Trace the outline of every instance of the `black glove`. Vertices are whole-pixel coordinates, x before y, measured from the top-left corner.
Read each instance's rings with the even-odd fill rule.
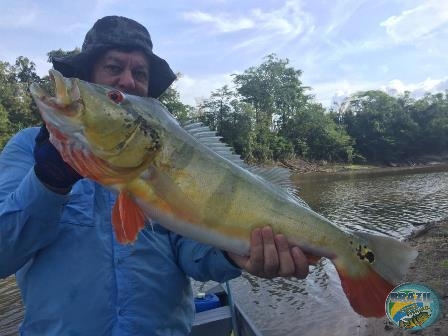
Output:
[[[34,156],[36,162],[34,167],[35,173],[41,182],[50,187],[61,189],[70,189],[75,182],[82,178],[71,166],[64,162],[60,154],[49,140],[49,134],[45,125],[43,125],[35,139]]]

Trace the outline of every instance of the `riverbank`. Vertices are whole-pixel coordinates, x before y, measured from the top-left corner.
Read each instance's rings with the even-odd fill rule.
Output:
[[[409,271],[404,282],[420,282],[426,284],[435,289],[442,299],[443,305],[443,311],[438,321],[434,324],[426,329],[419,331],[402,331],[389,321],[387,317],[380,319],[367,319],[365,324],[360,326],[360,331],[359,335],[368,336],[405,336],[412,334],[427,336],[437,336],[447,335],[448,331],[448,218],[444,220],[427,224],[417,231],[407,240],[409,244],[418,250],[419,254]]]
[[[371,173],[378,172],[395,171],[397,172],[409,170],[411,171],[426,170],[429,168],[438,169],[448,169],[448,155],[446,156],[441,156],[437,158],[429,157],[423,160],[415,161],[404,163],[392,163],[388,165],[359,164],[337,163],[329,163],[324,161],[314,162],[307,161],[297,158],[283,161],[277,165],[290,169],[293,173],[298,174],[320,173],[335,174],[340,174],[356,172],[357,173]]]

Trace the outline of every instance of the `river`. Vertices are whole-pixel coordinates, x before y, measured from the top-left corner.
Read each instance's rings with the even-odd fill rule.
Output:
[[[323,174],[323,173],[295,176],[294,180],[300,190],[301,196],[315,210],[330,219],[336,224],[356,230],[379,232],[401,239],[407,235],[418,225],[431,221],[448,218],[448,167],[400,171],[395,170],[365,173]],[[360,317],[352,311],[340,286],[339,279],[332,264],[325,260],[310,269],[310,275],[304,280],[281,279],[267,280],[247,275],[231,281],[231,286],[234,298],[252,319],[263,335],[269,336],[296,335],[358,335],[361,325],[366,323],[366,319]],[[16,335],[15,331],[22,315],[19,295],[13,277],[0,280],[0,336]]]
[[[431,168],[405,171],[392,169],[372,172],[333,174],[324,174],[320,173],[295,176],[295,182],[299,188],[301,196],[315,210],[328,218],[338,225],[355,230],[378,232],[402,239],[419,225],[432,221],[448,218],[448,167]],[[310,275],[304,280],[297,281],[286,279],[266,280],[247,275],[230,282],[235,299],[252,319],[263,335],[269,336],[298,335],[359,335],[367,320],[353,312],[341,288],[338,276],[332,264],[325,260],[317,266],[310,268]]]

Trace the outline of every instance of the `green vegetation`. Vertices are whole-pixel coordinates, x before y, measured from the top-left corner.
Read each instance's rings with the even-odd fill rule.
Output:
[[[215,131],[248,162],[259,163],[285,160],[298,157],[311,161],[320,161],[363,164],[368,163],[396,163],[411,162],[424,155],[444,155],[448,149],[448,92],[427,95],[419,99],[411,98],[409,92],[396,98],[381,91],[358,92],[350,97],[340,106],[336,104],[327,110],[309,93],[310,88],[303,85],[301,78],[302,72],[290,66],[288,59],[280,59],[274,55],[267,55],[261,65],[251,67],[233,78],[233,89],[225,86],[211,93],[210,97],[194,108],[180,101],[179,93],[173,88],[168,89],[160,99],[181,123],[191,119],[201,121]],[[25,57],[18,57],[14,66],[0,61],[0,150],[12,134],[23,128],[40,123],[37,111],[28,91],[29,83],[36,81],[48,86],[48,77],[40,78],[36,75],[34,63]],[[65,55],[67,51],[51,51],[48,55]]]
[[[448,92],[433,94],[429,94],[418,100],[410,98],[409,92],[399,97],[392,97],[381,91],[366,91],[354,95],[348,99],[344,108],[332,111],[333,120],[346,129],[348,133],[355,141],[354,147],[359,160],[378,163],[399,162],[412,161],[423,155],[438,155],[448,150]]]
[[[0,61],[0,150],[9,138],[19,130],[25,127],[38,124],[39,120],[37,112],[37,108],[34,104],[28,90],[29,84],[36,81],[40,82],[42,80],[35,74],[35,64],[25,57],[18,57],[14,65],[10,65],[9,63]]]
[[[236,152],[241,155],[248,161],[259,163],[289,159],[297,155],[308,160],[351,161],[353,156],[353,139],[349,137],[345,129],[336,124],[329,113],[307,93],[309,87],[304,86],[300,80],[301,72],[289,66],[289,61],[280,59],[273,55],[269,55],[259,67],[251,67],[242,74],[234,76],[235,91],[231,91],[227,86],[212,93],[211,97],[198,107],[198,119],[202,121],[223,136],[224,141],[234,147]]]
[[[358,163],[393,163],[411,162],[423,155],[438,155],[448,150],[448,93],[428,94],[419,100],[411,99],[409,92],[399,97],[394,97],[380,91],[372,91],[360,92],[348,98],[342,106],[334,105],[328,112],[308,94],[309,88],[303,85],[300,79],[301,71],[290,67],[288,60],[279,59],[274,55],[269,55],[259,67],[251,67],[242,74],[234,77],[235,91],[231,91],[227,86],[212,93],[211,97],[197,108],[197,118],[222,135],[224,141],[234,147],[237,153],[242,155],[246,160],[261,163],[272,160],[283,160],[297,156],[310,161],[322,160],[331,162]]]

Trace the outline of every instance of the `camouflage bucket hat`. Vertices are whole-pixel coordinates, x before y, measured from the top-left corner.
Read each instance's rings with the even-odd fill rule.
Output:
[[[88,80],[88,75],[95,60],[104,52],[111,49],[115,49],[127,51],[134,50],[139,50],[145,53],[148,57],[150,74],[149,81],[149,96],[156,98],[160,96],[172,83],[176,77],[166,61],[152,52],[153,45],[149,33],[145,27],[139,23],[129,18],[118,16],[108,16],[99,19],[87,33],[80,53],[75,54],[62,57],[52,57],[51,60],[55,69],[59,71],[66,77],[77,77],[84,80]]]

